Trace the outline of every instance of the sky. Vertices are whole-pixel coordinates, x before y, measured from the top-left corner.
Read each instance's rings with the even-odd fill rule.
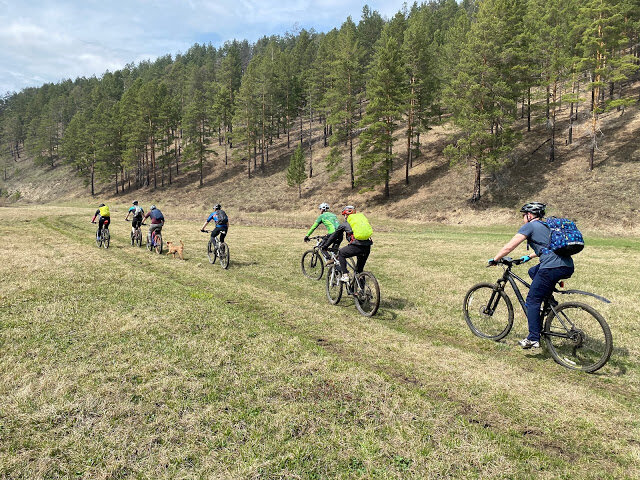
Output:
[[[294,33],[303,28],[324,32],[340,26],[350,15],[357,24],[365,4],[388,19],[403,8],[403,0],[153,0],[0,0],[0,94],[19,91],[25,88],[80,77],[100,76],[107,70],[112,71],[120,69],[128,63],[137,63],[144,60],[153,60],[162,55],[184,53],[195,43],[205,44],[210,43],[217,47],[232,39],[255,41],[264,35]]]

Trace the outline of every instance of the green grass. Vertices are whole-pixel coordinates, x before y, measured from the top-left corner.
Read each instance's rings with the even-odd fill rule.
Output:
[[[638,276],[632,267],[640,260],[637,244],[630,238],[587,237],[589,247],[576,258],[577,270],[568,287],[593,291],[614,300],[611,306],[589,299],[606,317],[613,332],[615,350],[609,363],[594,375],[569,371],[554,363],[546,352],[523,352],[514,343],[526,333],[526,318],[517,310],[514,331],[501,343],[474,338],[461,317],[461,303],[466,290],[476,282],[496,280],[499,271],[483,265],[510,237],[516,227],[474,229],[393,223],[378,231],[368,266],[380,280],[382,302],[379,314],[369,320],[359,315],[348,297],[334,307],[326,302],[323,282],[308,281],[300,274],[303,229],[233,225],[227,238],[232,257],[229,271],[208,263],[205,254],[207,236],[197,232],[203,221],[168,221],[163,233],[165,240],[184,240],[185,262],[129,246],[129,224],[113,220],[111,249],[96,249],[87,209],[47,207],[47,218],[38,209],[0,208],[0,352],[0,478],[637,478],[640,474],[638,331]]]

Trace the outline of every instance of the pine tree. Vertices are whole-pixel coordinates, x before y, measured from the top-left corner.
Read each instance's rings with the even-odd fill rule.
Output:
[[[298,145],[291,157],[289,166],[287,170],[287,182],[290,187],[298,186],[299,198],[301,198],[301,186],[307,177],[305,170],[305,163],[302,145]]]
[[[368,88],[369,102],[362,125],[366,128],[360,137],[361,142],[357,149],[361,156],[358,166],[358,178],[357,183],[369,187],[383,183],[385,199],[390,197],[390,177],[392,169],[393,149],[393,132],[405,108],[407,95],[405,85],[404,66],[401,55],[400,46],[392,34],[385,28],[376,49],[370,69],[371,75]]]

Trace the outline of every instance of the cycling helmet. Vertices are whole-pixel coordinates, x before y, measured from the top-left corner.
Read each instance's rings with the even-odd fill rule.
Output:
[[[325,212],[329,210],[330,210],[330,206],[328,203],[324,202],[320,204],[318,208],[322,211]]]
[[[343,208],[341,214],[344,215],[349,215],[357,212],[354,206],[348,205]]]
[[[101,203],[98,208],[104,207],[106,205],[103,203]]]
[[[214,205],[214,208],[213,206],[214,210],[222,209],[221,208],[221,204],[217,203],[219,204]]]
[[[136,200],[131,203],[134,205],[138,205],[138,201]]]
[[[542,203],[538,202],[529,202],[521,207],[520,212],[523,213],[531,213],[537,217],[544,217],[546,209],[546,205]]]
[[[156,206],[155,205],[151,205],[150,210],[152,210],[156,209]]]

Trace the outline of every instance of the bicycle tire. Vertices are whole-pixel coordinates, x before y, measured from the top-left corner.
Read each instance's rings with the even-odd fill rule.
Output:
[[[139,230],[136,234],[136,242],[139,248],[140,247],[142,246],[142,234]]]
[[[155,238],[155,245],[154,247],[155,251],[158,255],[162,254],[163,250],[163,241],[162,237],[160,233],[156,233]]]
[[[230,261],[229,249],[226,243],[222,242],[221,242],[219,246],[219,250],[220,266],[225,269],[228,269]]]
[[[146,247],[148,251],[152,251],[153,249],[153,247],[151,239],[151,235],[149,233],[147,236],[146,243]]]
[[[131,246],[134,246],[136,241],[136,236],[134,232],[131,232],[130,234]]]
[[[311,249],[306,251],[302,256],[301,261],[301,265],[302,273],[307,277],[314,280],[319,280],[322,278],[324,271],[324,262],[321,255],[315,250]]]
[[[103,232],[103,247],[106,249],[108,249],[110,244],[110,234],[108,229],[104,229]]]
[[[207,256],[211,264],[214,264],[216,260],[217,256],[217,251],[212,241],[210,239],[207,246]]]
[[[354,286],[354,300],[357,310],[363,315],[367,317],[373,316],[378,310],[380,303],[380,291],[378,282],[373,273],[364,271],[356,275]]]
[[[343,283],[339,280],[340,274],[336,271],[335,266],[331,265],[327,268],[327,274],[325,287],[327,298],[330,304],[334,305],[338,304],[342,296],[343,290]]]
[[[591,373],[596,371],[604,366],[610,358],[613,348],[613,343],[611,331],[603,316],[592,307],[586,304],[578,302],[567,302],[561,304],[548,314],[545,323],[543,334],[547,348],[556,362],[566,368],[574,370],[579,370]],[[572,325],[567,332],[568,324]]]
[[[513,326],[514,316],[513,306],[509,298],[504,291],[497,289],[497,285],[483,282],[475,285],[469,290],[465,296],[463,304],[463,310],[465,321],[473,333],[479,337],[498,341],[507,336]],[[494,301],[493,313],[487,314],[490,300]],[[506,306],[497,312],[498,307],[502,305]],[[495,295],[498,295],[497,300]]]
[[[98,231],[95,238],[97,247],[100,248],[102,247],[102,232],[103,231],[99,230]]]

